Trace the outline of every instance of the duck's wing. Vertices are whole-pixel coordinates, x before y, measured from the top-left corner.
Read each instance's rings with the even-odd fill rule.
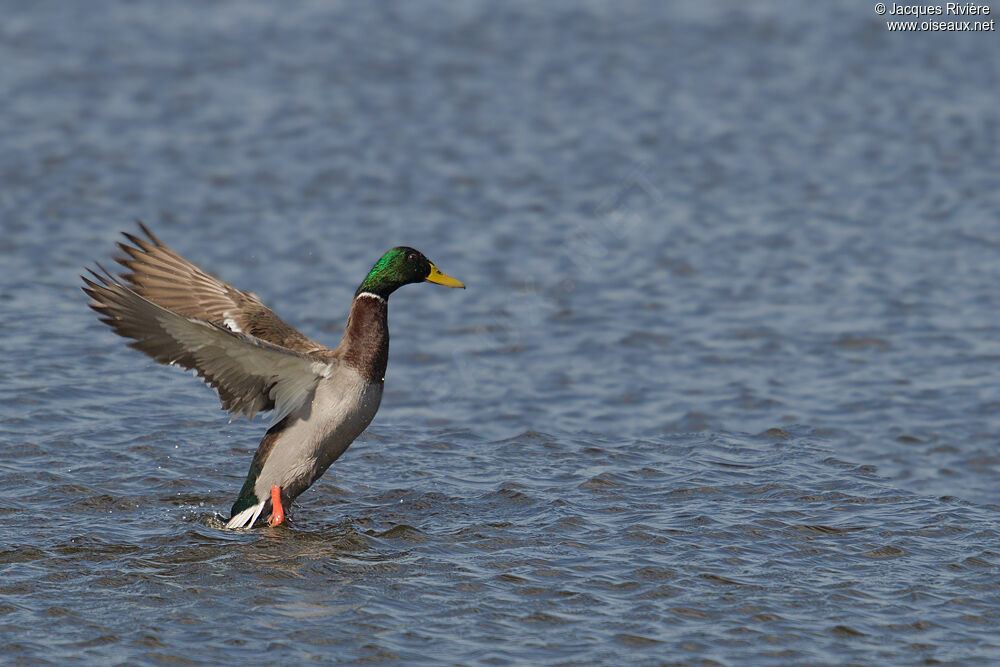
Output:
[[[129,345],[161,363],[179,366],[194,372],[218,392],[223,408],[234,415],[242,413],[251,419],[257,412],[273,409],[275,423],[310,400],[320,379],[331,375],[338,361],[329,351],[307,355],[245,333],[233,331],[196,317],[188,317],[158,305],[117,280],[107,272],[103,275],[90,271],[94,280],[84,277],[84,292],[91,298],[90,307],[102,315],[101,321],[109,325],[115,333],[134,340]]]
[[[120,241],[118,245],[124,254],[115,259],[129,271],[120,275],[120,279],[137,294],[165,309],[189,318],[203,320],[236,332],[240,332],[285,348],[306,354],[326,348],[301,333],[263,305],[256,295],[236,288],[202,270],[182,257],[159,240],[143,223],[138,222],[148,240],[126,232],[124,236],[132,245]]]

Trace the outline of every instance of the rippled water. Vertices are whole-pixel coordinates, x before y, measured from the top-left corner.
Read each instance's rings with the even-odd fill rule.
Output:
[[[870,6],[856,3],[326,3],[6,3],[0,34],[0,426],[0,635],[13,662],[329,661],[504,663],[994,663],[1000,659],[1000,386],[1000,113],[997,99],[1000,46],[994,34],[888,34]],[[382,410],[363,438],[300,500],[290,526],[238,534],[219,529],[266,423],[227,422],[211,390],[128,349],[89,312],[77,276],[93,260],[108,261],[116,236],[138,217],[197,264],[261,298],[312,338],[336,344],[354,287],[389,245],[412,244],[470,287],[465,293],[426,286],[405,287],[391,299],[392,350]]]

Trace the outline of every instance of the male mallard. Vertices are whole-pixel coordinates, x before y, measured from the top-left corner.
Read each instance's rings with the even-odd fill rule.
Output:
[[[132,245],[118,243],[125,255],[115,259],[130,272],[113,276],[98,264],[104,275],[89,270],[97,282],[83,277],[90,305],[117,334],[134,340],[127,344],[160,362],[192,370],[219,393],[223,409],[252,418],[258,412],[274,409],[273,422],[256,451],[245,482],[231,511],[228,528],[251,527],[270,509],[269,526],[284,521],[284,508],[314,483],[370,423],[380,404],[388,355],[387,300],[391,293],[405,284],[427,281],[450,287],[465,287],[461,282],[442,273],[421,253],[409,247],[396,247],[383,254],[356,291],[341,343],[333,351],[307,338],[272,312],[252,293],[241,291],[199,269],[170,249],[139,222],[149,241],[124,233]]]

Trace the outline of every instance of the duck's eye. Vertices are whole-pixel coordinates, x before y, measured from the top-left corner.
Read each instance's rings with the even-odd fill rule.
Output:
[[[416,255],[415,253],[411,253],[407,255],[406,260],[411,262],[416,260]]]

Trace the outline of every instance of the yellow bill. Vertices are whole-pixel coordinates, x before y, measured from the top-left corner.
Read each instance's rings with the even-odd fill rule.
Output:
[[[465,288],[465,285],[461,282],[443,273],[432,263],[430,273],[425,279],[426,281],[453,288]]]

